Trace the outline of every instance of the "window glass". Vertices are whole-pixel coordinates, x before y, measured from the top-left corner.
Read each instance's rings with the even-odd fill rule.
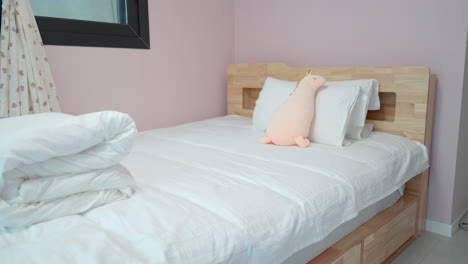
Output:
[[[126,0],[31,0],[31,4],[35,15],[39,16],[71,19],[82,20],[120,24],[127,24],[127,19]]]

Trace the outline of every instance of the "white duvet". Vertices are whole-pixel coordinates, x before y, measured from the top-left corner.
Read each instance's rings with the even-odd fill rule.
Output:
[[[396,191],[402,184],[428,167],[427,150],[422,144],[397,136],[381,133],[372,133],[369,138],[354,142],[351,146],[342,148],[316,144],[306,149],[259,144],[258,140],[263,134],[251,130],[251,119],[235,116],[227,116],[170,128],[147,131],[138,135],[133,150],[123,163],[135,177],[138,186],[135,195],[129,199],[94,209],[84,214],[65,217],[32,226],[26,230],[0,234],[0,260],[7,263],[79,263],[279,263],[303,248],[322,239],[339,225],[356,216],[359,211]]]
[[[118,163],[130,152],[136,131],[133,120],[127,115],[115,112],[109,111],[78,116],[73,116],[57,113],[49,113],[10,118],[0,120],[0,228],[17,228],[66,215],[81,213],[101,205],[128,197],[133,193],[134,181],[127,169]]]

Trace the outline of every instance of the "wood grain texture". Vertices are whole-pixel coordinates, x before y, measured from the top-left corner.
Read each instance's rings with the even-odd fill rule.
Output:
[[[307,264],[329,264],[339,260],[343,256],[352,249],[356,247],[362,248],[362,253],[360,250],[360,255],[364,261],[364,255],[369,255],[369,248],[371,251],[372,255],[382,251],[382,256],[386,256],[384,259],[390,256],[393,252],[388,253],[388,248],[379,248],[369,247],[369,244],[373,241],[381,241],[386,238],[393,245],[398,245],[395,249],[399,248],[407,239],[403,242],[398,235],[396,239],[379,230],[392,230],[390,232],[401,233],[399,222],[404,231],[408,233],[408,237],[412,237],[415,233],[416,210],[418,201],[417,197],[410,195],[404,195],[399,201],[392,206],[384,210],[372,218],[352,232],[340,240]],[[373,262],[360,262],[357,263],[371,263]],[[365,247],[366,240],[368,247]],[[395,228],[395,222],[397,225]]]
[[[314,259],[307,263],[309,264],[321,264],[325,263],[336,264],[361,264],[361,244],[356,244],[346,251],[339,250],[332,247]]]
[[[388,257],[381,263],[383,264],[387,264],[392,262],[401,252],[413,242],[415,241],[417,237],[415,236],[414,236],[408,240],[396,250]]]
[[[417,209],[417,205],[415,202],[411,207],[406,208],[403,212],[397,215],[387,223],[383,225],[370,235],[363,241],[363,263],[382,263],[406,242],[415,235],[415,228]]]
[[[435,76],[431,76],[428,68],[423,66],[407,66],[402,67],[356,67],[334,68],[312,68],[312,73],[324,76],[329,81],[364,79],[377,79],[380,83],[381,101],[382,107],[380,111],[373,111],[368,114],[367,123],[374,123],[374,130],[399,135],[425,144],[430,152],[431,147],[436,81]],[[405,194],[399,201],[374,217],[343,238],[314,259],[308,264],[353,263],[387,263],[414,240],[424,229],[426,210],[429,171],[427,170],[406,183]],[[283,80],[298,81],[303,78],[308,68],[294,68],[282,63],[257,63],[255,64],[233,64],[228,66],[227,96],[228,114],[235,114],[248,117],[252,117],[255,102],[267,77],[272,77]],[[355,262],[358,255],[360,262]]]
[[[344,254],[334,261],[333,260],[332,264],[359,264],[361,261],[361,245],[357,245],[355,246],[349,250]]]
[[[335,81],[365,79],[377,79],[380,83],[380,91],[384,93],[396,93],[394,116],[383,119],[394,121],[367,120],[375,126],[374,130],[400,135],[424,143],[425,139],[426,123],[430,73],[428,68],[423,66],[406,66],[404,67],[355,67],[333,68],[312,68],[312,73],[323,76],[329,81]],[[244,105],[251,105],[255,98],[249,98],[249,102],[244,104],[244,88],[261,89],[267,77],[272,77],[283,80],[298,81],[304,77],[308,68],[294,68],[282,63],[260,63],[256,64],[232,64],[228,66],[227,96],[228,114],[236,114],[252,118],[253,107],[245,108]]]
[[[424,231],[427,205],[428,182],[429,180],[429,169],[413,178],[406,183],[405,193],[411,194],[419,198],[418,207],[418,212],[416,224],[416,236],[418,236]],[[426,118],[426,125],[424,139],[424,143],[428,150],[429,158],[430,158],[432,142],[432,136],[435,99],[436,93],[436,89],[437,79],[435,75],[431,75],[429,87],[428,104]]]

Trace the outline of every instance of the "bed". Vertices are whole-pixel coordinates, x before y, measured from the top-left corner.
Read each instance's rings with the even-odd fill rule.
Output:
[[[377,129],[369,138],[357,141],[345,148],[314,144],[308,149],[257,144],[261,133],[252,130],[250,117],[259,88],[267,76],[293,80],[299,79],[305,70],[276,64],[244,64],[230,65],[228,71],[228,116],[221,117],[174,127],[143,132],[137,137],[132,153],[123,162],[133,175],[138,185],[136,193],[131,199],[110,204],[79,215],[64,217],[35,225],[23,230],[13,230],[0,234],[0,259],[6,263],[97,263],[306,263],[379,263],[388,261],[419,235],[423,228],[427,190],[427,165],[429,158],[433,97],[433,86],[428,69],[423,67],[363,68],[318,68],[312,70],[330,80],[365,78],[377,78],[381,83],[382,110],[369,115]]]
[[[312,68],[313,74],[322,75],[329,81],[353,80],[362,79],[377,79],[380,83],[380,91],[381,109],[377,111],[369,111],[367,121],[374,125],[374,130],[402,136],[425,144],[430,154],[431,146],[436,84],[437,80],[427,67],[421,66],[404,66],[402,67],[334,67]],[[405,185],[405,195],[394,205],[380,213],[340,240],[317,257],[310,261],[311,264],[322,263],[388,263],[421,234],[424,229],[426,211],[429,170],[425,170],[408,181]],[[267,77],[273,77],[284,80],[296,81],[301,79],[307,68],[295,68],[282,63],[231,64],[228,69],[228,113],[251,117],[259,94],[263,83]]]

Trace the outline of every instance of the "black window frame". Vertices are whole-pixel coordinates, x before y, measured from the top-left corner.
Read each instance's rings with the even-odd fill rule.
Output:
[[[148,14],[148,0],[127,0],[127,24],[119,24],[69,19],[35,16],[44,44],[49,45],[80,46],[103,47],[145,49],[150,49],[149,17]]]

